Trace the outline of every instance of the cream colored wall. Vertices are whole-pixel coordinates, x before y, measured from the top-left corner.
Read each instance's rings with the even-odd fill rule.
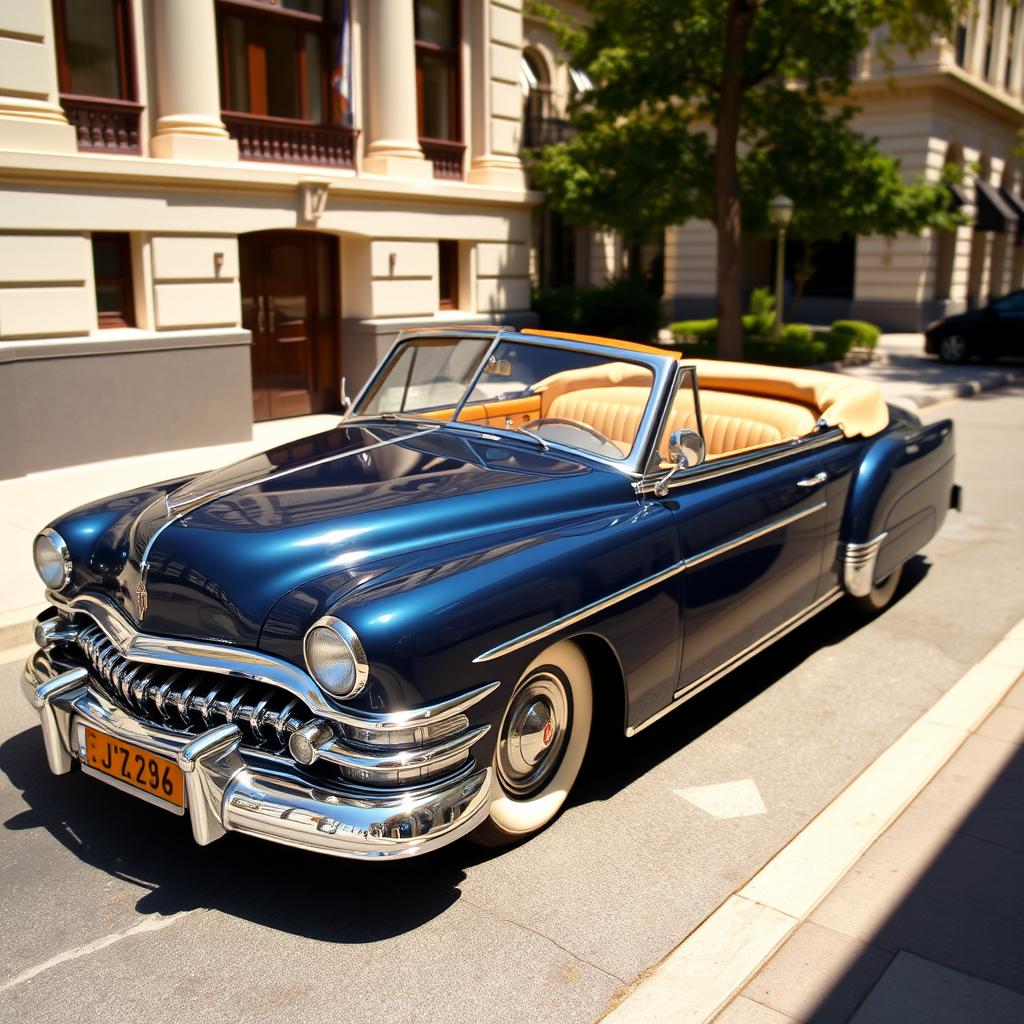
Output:
[[[75,152],[75,132],[68,123],[58,101],[56,60],[53,37],[51,0],[7,0],[0,8],[0,150],[29,150],[58,153]]]
[[[80,335],[95,329],[96,319],[91,252],[88,238],[83,234],[27,234],[0,233],[0,339]]]

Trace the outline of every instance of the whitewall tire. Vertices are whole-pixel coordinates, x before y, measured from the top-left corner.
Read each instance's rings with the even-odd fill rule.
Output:
[[[513,690],[500,723],[492,768],[492,797],[489,816],[470,837],[484,846],[507,846],[542,829],[557,816],[578,774],[587,748],[593,715],[592,685],[588,665],[580,649],[570,641],[561,641],[539,655],[526,668]]]
[[[870,592],[865,596],[853,598],[854,605],[860,611],[866,614],[876,614],[888,606],[892,601],[902,576],[903,566],[901,565],[895,569],[883,580],[873,585]]]

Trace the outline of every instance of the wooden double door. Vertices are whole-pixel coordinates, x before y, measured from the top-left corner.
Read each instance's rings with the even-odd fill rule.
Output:
[[[337,241],[334,237],[298,231],[269,231],[240,236],[240,276],[243,326],[252,332],[252,365],[254,420],[269,420],[332,410],[340,406],[340,323],[338,313],[338,264]]]

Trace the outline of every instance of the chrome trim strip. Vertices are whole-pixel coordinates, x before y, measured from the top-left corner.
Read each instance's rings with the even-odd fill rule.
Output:
[[[811,435],[788,442],[783,442],[783,446],[756,452],[741,453],[726,459],[703,463],[699,466],[681,471],[681,475],[673,482],[669,482],[669,490],[696,482],[715,478],[732,472],[755,467],[797,454],[802,454],[843,439],[841,431],[837,428],[832,428],[825,433]],[[646,477],[635,484],[638,495],[653,495],[657,477]]]
[[[318,748],[318,758],[341,766],[371,773],[431,766],[448,758],[459,759],[491,729],[490,724],[484,724],[468,731],[443,740],[431,746],[404,749],[396,748],[385,753],[376,755],[357,750],[334,739]]]
[[[637,726],[628,726],[625,735],[630,738],[648,727],[713,683],[765,649],[773,643],[805,622],[815,614],[843,596],[843,592],[839,587],[834,587],[803,610],[722,664],[674,693],[672,702]]]
[[[22,676],[22,690],[40,715],[48,762],[57,775],[69,771],[74,761],[84,762],[84,725],[177,761],[185,776],[186,806],[196,843],[206,846],[228,831],[238,831],[283,844],[342,857],[364,859],[399,859],[434,850],[468,833],[486,817],[490,806],[491,770],[469,762],[465,769],[431,784],[384,791],[336,787],[314,782],[270,758],[251,757],[240,750],[240,733],[236,726],[222,724],[195,738],[141,723],[89,688],[87,680],[69,678],[71,673],[51,678],[38,655],[30,658]],[[103,775],[104,782],[117,782]]]
[[[301,699],[313,713],[354,728],[389,731],[447,718],[470,707],[493,692],[501,683],[495,681],[438,702],[394,712],[373,712],[335,706],[306,673],[291,663],[251,649],[224,646],[203,642],[148,635],[140,632],[107,600],[91,594],[81,594],[67,600],[52,591],[47,594],[55,606],[67,614],[84,614],[93,620],[122,655],[132,661],[251,679],[278,687]]]
[[[473,664],[489,661],[520,649],[534,642],[545,638],[615,604],[627,599],[678,574],[760,538],[825,508],[828,503],[823,501],[753,531],[743,534],[692,557],[675,563],[667,568],[603,598],[488,650],[474,659]]]
[[[883,532],[871,540],[861,543],[849,543],[841,546],[840,560],[842,567],[842,582],[846,591],[856,597],[864,597],[870,593],[874,584],[874,572],[878,554],[883,543],[888,536],[888,532]]]
[[[691,568],[717,557],[745,544],[751,542],[777,530],[792,524],[827,507],[827,501],[821,501],[812,506],[773,522],[765,526],[748,532],[716,546],[686,560],[686,567]]]

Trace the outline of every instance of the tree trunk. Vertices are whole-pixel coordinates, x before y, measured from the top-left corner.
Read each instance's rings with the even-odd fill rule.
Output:
[[[756,12],[756,5],[750,0],[729,0],[726,27],[724,59],[717,118],[714,168],[715,182],[715,212],[717,236],[717,296],[718,316],[717,349],[720,358],[742,359],[742,241],[737,148],[743,92],[743,63],[748,33]]]

